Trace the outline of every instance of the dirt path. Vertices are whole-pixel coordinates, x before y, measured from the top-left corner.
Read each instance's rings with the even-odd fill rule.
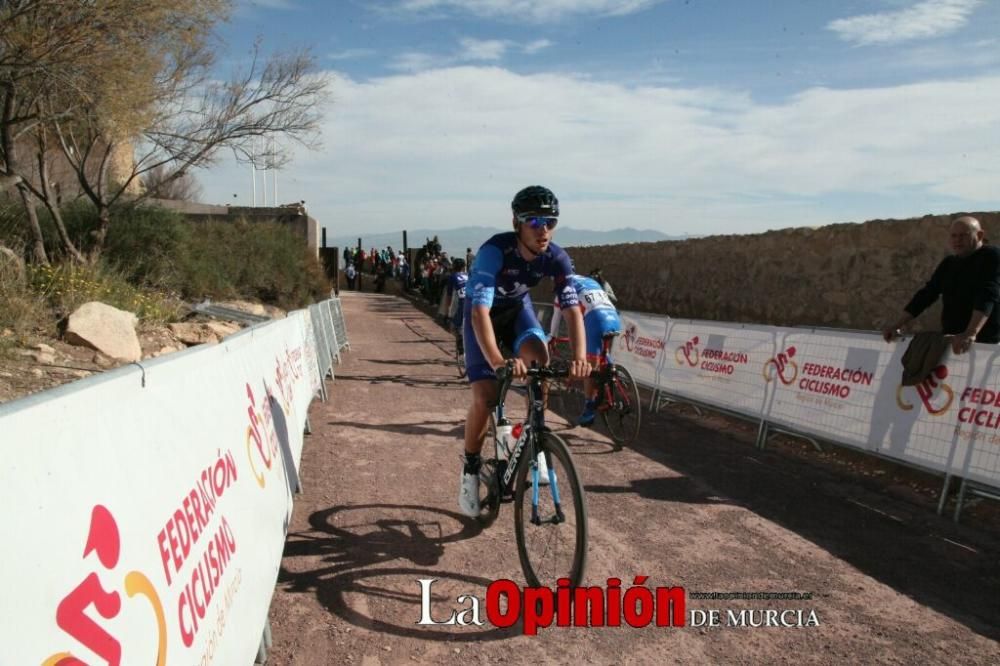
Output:
[[[752,449],[752,433],[719,417],[696,418],[667,412],[648,417],[636,446],[615,454],[601,431],[570,429],[556,414],[548,420],[570,446],[586,486],[591,533],[587,583],[594,586],[616,576],[627,590],[636,575],[646,575],[650,586],[683,586],[689,592],[811,592],[811,600],[721,601],[687,598],[687,611],[720,609],[723,627],[552,628],[524,637],[520,628],[421,626],[420,579],[434,578],[432,601],[436,621],[469,604],[455,602],[462,593],[484,598],[486,586],[496,578],[523,580],[513,539],[513,510],[505,505],[497,522],[485,532],[458,513],[456,503],[460,442],[469,391],[450,366],[451,337],[407,301],[395,297],[348,293],[343,299],[352,349],[337,368],[328,403],[315,403],[310,413],[314,434],[307,439],[302,460],[303,493],[297,501],[270,615],[274,638],[270,664],[490,663],[530,661],[570,663],[998,663],[1000,656],[1000,541],[992,532],[955,526],[925,509],[842,475],[789,457]],[[725,627],[726,611],[749,609],[814,611],[819,627]]]

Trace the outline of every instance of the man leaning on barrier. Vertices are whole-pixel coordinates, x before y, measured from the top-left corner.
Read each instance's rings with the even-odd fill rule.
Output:
[[[1000,298],[1000,249],[985,242],[984,233],[978,220],[970,216],[962,216],[953,221],[950,227],[949,245],[952,253],[939,264],[928,282],[917,292],[906,306],[902,315],[895,323],[881,331],[885,340],[890,341],[899,335],[902,328],[914,319],[941,297],[943,306],[941,317],[942,333],[951,336],[951,349],[957,355],[969,350],[973,342],[996,344],[1000,341],[1000,309],[996,306]]]

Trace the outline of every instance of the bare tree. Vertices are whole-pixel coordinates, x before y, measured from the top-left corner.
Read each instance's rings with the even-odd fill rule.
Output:
[[[161,199],[180,201],[195,201],[201,197],[202,191],[200,184],[191,173],[186,172],[179,176],[174,175],[166,165],[158,165],[141,174],[142,191],[146,196]]]
[[[91,259],[101,254],[111,220],[111,207],[122,202],[137,202],[184,179],[193,169],[209,165],[226,147],[239,155],[252,155],[252,142],[278,137],[285,144],[315,145],[328,81],[314,72],[313,59],[305,52],[278,54],[263,61],[256,43],[244,70],[223,83],[212,78],[211,26],[227,11],[231,0],[161,0],[155,3],[136,0],[0,0],[0,176],[18,176],[17,188],[28,215],[36,261],[47,261],[34,205],[36,199],[48,206],[69,255],[80,256],[65,233],[48,173],[49,147],[57,146],[85,195],[96,207],[100,223],[93,238]],[[289,156],[287,148],[262,157],[269,166],[280,166]],[[157,173],[158,188],[141,191],[140,182],[148,172]]]
[[[143,80],[154,69],[150,49],[126,52],[127,36],[147,31],[150,43],[155,43],[159,35],[179,35],[182,42],[199,33],[191,25],[211,26],[208,13],[225,5],[225,0],[173,0],[157,3],[147,3],[128,0],[3,0],[0,4],[0,174],[19,177],[18,192],[27,216],[35,262],[48,262],[35,204],[41,201],[49,210],[66,252],[74,258],[83,259],[66,232],[48,176],[53,122],[66,122],[94,89],[109,90],[142,89]],[[170,21],[178,26],[172,32]]]
[[[278,54],[263,62],[259,59],[259,44],[255,45],[249,63],[243,72],[224,82],[210,81],[208,63],[194,50],[170,62],[168,70],[158,73],[138,136],[108,124],[98,105],[86,105],[68,122],[54,122],[65,156],[76,173],[82,189],[98,210],[100,224],[94,239],[95,254],[101,251],[111,219],[110,208],[120,201],[140,201],[150,193],[136,193],[134,185],[147,171],[162,169],[161,187],[185,176],[192,169],[207,166],[226,148],[243,155],[252,154],[253,141],[276,136],[311,148],[317,142],[322,103],[326,96],[327,80],[314,72],[314,62],[307,53]],[[114,157],[125,145],[134,150],[134,161],[113,178],[108,177]],[[281,166],[291,154],[285,150],[264,156],[270,166]]]

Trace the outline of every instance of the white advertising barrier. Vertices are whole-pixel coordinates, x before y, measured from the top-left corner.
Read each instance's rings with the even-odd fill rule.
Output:
[[[619,314],[623,331],[615,340],[612,352],[614,361],[626,367],[637,383],[654,388],[660,387],[659,373],[668,360],[667,341],[668,331],[671,321],[664,317],[658,317],[623,310]]]
[[[319,367],[319,358],[315,343],[316,338],[315,333],[315,328],[310,314],[308,310],[300,310],[288,315],[290,319],[293,313],[300,322],[304,344],[303,347],[306,366],[310,375],[310,385],[314,394],[323,388],[322,374]],[[312,340],[314,344],[305,344]]]
[[[276,581],[291,508],[289,478],[302,450],[302,427],[318,381],[305,312],[297,312],[285,319],[253,327],[220,343],[126,367],[0,407],[0,437],[7,450],[0,465],[2,520],[8,535],[0,578],[2,592],[0,634],[4,664],[251,664],[256,654]]]
[[[929,377],[916,387],[901,387],[902,366],[900,361],[907,342],[887,344],[878,335],[847,332],[783,329],[782,351],[761,369],[762,381],[775,387],[761,416],[770,422],[931,469],[1000,488],[1000,350],[991,345],[975,345],[970,353],[954,356],[948,352]]]
[[[778,353],[780,330],[772,327],[694,320],[670,320],[665,360],[658,377],[658,386],[666,392],[756,417],[760,415],[767,398],[766,385],[762,380],[761,369],[767,360]]]
[[[771,387],[772,392],[762,414],[768,422],[791,427],[806,434],[811,434],[875,452],[879,447],[874,435],[877,422],[889,423],[896,411],[907,417],[917,415],[899,411],[896,399],[902,368],[898,360],[906,344],[890,345],[875,335],[825,330],[781,329],[780,351],[756,367],[760,387]],[[911,446],[910,435],[897,428],[895,433],[890,432],[899,445],[893,452],[893,457],[904,457],[906,447]],[[943,459],[929,467],[942,469]]]
[[[917,387],[901,387],[902,358],[907,342],[887,344],[877,334],[830,330],[793,329],[706,321],[686,321],[622,311],[623,332],[615,344],[615,360],[628,368],[638,382],[675,396],[723,408],[806,434],[862,449],[934,471],[949,473],[994,487],[1000,487],[1000,347],[976,344],[968,354],[953,357],[949,351],[930,377]]]

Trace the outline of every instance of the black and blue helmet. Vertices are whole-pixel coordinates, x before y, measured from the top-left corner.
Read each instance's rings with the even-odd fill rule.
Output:
[[[512,210],[515,215],[534,213],[541,215],[555,217],[559,215],[559,205],[558,200],[551,190],[542,186],[535,185],[524,188],[517,193],[511,203]]]

